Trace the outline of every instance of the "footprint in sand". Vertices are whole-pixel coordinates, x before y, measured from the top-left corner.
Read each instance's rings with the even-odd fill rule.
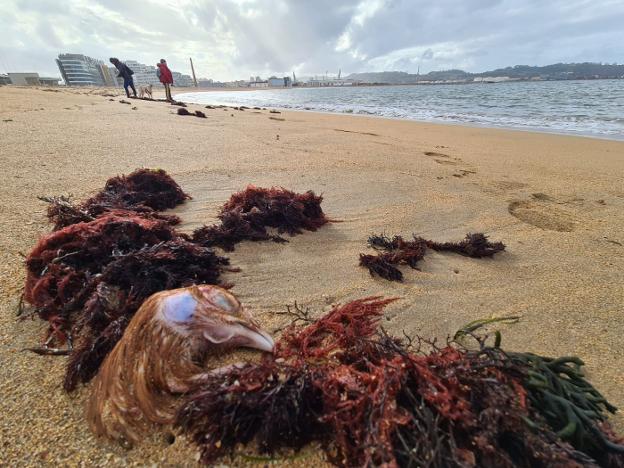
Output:
[[[427,151],[423,153],[427,156],[445,158],[449,158],[451,157],[447,155],[442,153],[430,151]]]
[[[454,166],[460,164],[457,162],[452,160],[440,159],[434,159],[435,162],[442,165],[452,165]]]
[[[459,158],[455,158],[443,153],[436,152],[432,151],[427,151],[422,153],[429,157],[433,157],[435,162],[442,165],[458,165],[462,160]]]
[[[571,213],[562,209],[552,206],[550,197],[536,196],[531,201],[521,200],[515,200],[510,202],[508,206],[508,210],[510,214],[525,223],[532,225],[541,229],[562,232],[570,232],[574,230],[578,221],[576,217]]]
[[[342,129],[334,128],[334,130],[338,132],[349,133],[355,133],[364,135],[375,136],[380,136],[380,135],[375,133],[365,132],[354,131]]]
[[[476,174],[476,171],[473,170],[459,169],[457,173],[452,174],[453,177],[460,178],[473,174]]]

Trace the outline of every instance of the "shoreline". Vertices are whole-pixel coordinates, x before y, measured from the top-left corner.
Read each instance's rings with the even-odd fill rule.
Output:
[[[226,255],[241,272],[225,274],[235,293],[265,329],[273,331],[286,324],[281,312],[295,301],[318,316],[334,304],[373,295],[401,298],[384,314],[383,325],[391,334],[445,339],[465,324],[481,318],[521,315],[520,323],[501,326],[503,348],[547,355],[578,355],[585,361],[588,378],[614,405],[624,409],[624,348],[622,302],[624,293],[624,193],[619,175],[624,173],[624,142],[565,135],[367,117],[373,116],[286,110],[274,115],[266,111],[209,109],[189,103],[189,111],[202,110],[208,118],[176,115],[177,107],[161,102],[127,100],[117,91],[109,98],[104,90],[64,89],[54,91],[0,88],[0,160],[4,173],[0,204],[3,213],[0,246],[0,337],[0,409],[6,416],[0,423],[4,460],[31,466],[50,464],[109,466],[163,465],[196,466],[194,449],[180,436],[169,444],[161,431],[129,451],[93,438],[82,413],[88,386],[71,395],[62,392],[65,357],[40,356],[20,351],[40,343],[47,327],[41,320],[16,320],[15,312],[24,282],[23,257],[50,228],[45,218],[45,206],[36,196],[70,194],[81,201],[100,189],[108,178],[142,167],[163,168],[194,198],[175,209],[185,233],[215,220],[219,209],[232,193],[251,185],[282,186],[300,193],[310,189],[324,196],[322,207],[328,217],[342,221],[289,239],[290,243],[244,242]],[[433,252],[422,261],[420,271],[402,268],[406,281],[394,284],[372,277],[358,263],[359,253],[369,253],[366,237],[379,232],[408,236],[412,233],[439,241],[458,241],[468,232],[485,232],[492,241],[504,241],[508,250],[492,259],[476,260],[456,255]],[[280,462],[292,466],[319,466],[322,460],[312,447],[297,459]],[[609,419],[620,433],[624,432],[624,415],[620,412]],[[235,352],[231,360],[253,359],[257,354]],[[237,457],[232,465],[249,463]]]
[[[363,118],[369,118],[393,121],[400,121],[447,126],[455,126],[467,128],[490,130],[496,130],[527,133],[532,134],[542,134],[568,137],[587,138],[605,141],[624,142],[624,136],[619,138],[592,134],[559,132],[551,130],[538,128],[529,128],[498,126],[489,126],[485,124],[436,120],[424,120],[396,117],[378,115],[374,114],[339,112],[300,109],[277,107],[267,107],[267,109],[273,109],[286,112],[294,112],[309,113],[323,115],[332,115]],[[206,104],[199,104],[188,101],[180,101],[192,105],[205,106]],[[231,107],[240,107],[240,104],[225,105]]]
[[[361,117],[370,117],[382,119],[457,126],[463,126],[473,128],[497,129],[506,130],[581,137],[612,141],[624,141],[624,133],[620,135],[599,134],[589,131],[559,130],[546,127],[534,126],[494,125],[486,123],[439,119],[434,118],[428,119],[389,116],[368,112],[351,112],[326,110],[312,108],[269,106],[256,103],[248,103],[242,104],[234,100],[230,101],[222,101],[217,104],[206,102],[197,102],[186,100],[189,94],[202,94],[213,93],[217,95],[231,92],[235,94],[240,93],[248,93],[268,91],[307,90],[327,89],[325,88],[260,88],[256,89],[246,88],[201,89],[197,88],[185,88],[180,92],[175,94],[174,99],[191,104],[204,106],[209,105],[225,105],[233,107],[238,107],[242,105],[250,107],[257,106],[285,111],[300,112],[312,112],[321,114],[340,115],[347,115]],[[384,87],[403,87],[416,85],[388,85]],[[588,81],[586,80],[567,80],[571,81]]]

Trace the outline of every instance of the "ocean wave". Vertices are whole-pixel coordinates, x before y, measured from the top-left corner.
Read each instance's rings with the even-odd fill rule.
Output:
[[[526,129],[624,139],[624,119],[621,114],[624,107],[624,88],[622,80],[596,80],[588,81],[532,82],[500,83],[488,86],[472,85],[357,87],[349,88],[294,88],[285,90],[221,91],[177,94],[176,99],[201,104],[240,105],[365,115],[424,121],[435,121],[485,126]]]

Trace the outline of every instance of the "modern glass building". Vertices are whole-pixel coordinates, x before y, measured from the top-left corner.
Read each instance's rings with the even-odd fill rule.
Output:
[[[99,60],[80,54],[59,54],[58,58],[56,61],[63,79],[67,86],[102,86],[107,84],[102,72],[102,68],[103,62]]]

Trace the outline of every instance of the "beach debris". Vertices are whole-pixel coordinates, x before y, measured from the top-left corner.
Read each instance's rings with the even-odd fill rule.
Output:
[[[128,105],[132,104],[130,102],[123,99],[122,98],[119,102],[123,104],[128,104]]]
[[[42,237],[26,259],[27,275],[25,287],[25,300],[36,307],[40,317],[50,322],[49,334],[62,344],[66,341],[74,318],[71,313],[73,308],[79,308],[85,303],[90,290],[83,291],[92,278],[101,272],[104,266],[112,261],[115,254],[127,251],[130,246],[135,245],[141,247],[171,240],[174,236],[172,229],[165,221],[147,219],[136,216],[108,213],[93,221],[73,224]]]
[[[379,325],[384,307],[395,300],[369,297],[335,307],[323,317],[304,326],[293,325],[285,330],[277,344],[273,355],[265,355],[260,362],[230,366],[207,375],[189,392],[176,417],[176,426],[201,449],[201,462],[211,464],[219,457],[239,451],[240,444],[250,444],[261,453],[271,455],[287,450],[298,450],[310,442],[320,443],[329,461],[338,466],[420,466],[443,467],[490,466],[624,466],[624,448],[606,420],[606,414],[616,410],[585,378],[581,370],[582,362],[576,357],[548,358],[528,353],[511,353],[487,344],[487,336],[477,340],[478,349],[470,350],[452,341],[441,348],[431,341],[392,338]]]
[[[481,233],[474,233],[472,234],[467,234],[465,238],[459,242],[447,242],[441,243],[429,240],[425,241],[428,248],[438,251],[449,251],[473,258],[477,258],[490,257],[497,253],[505,250],[505,245],[501,242],[490,242],[485,234]]]
[[[253,107],[254,110],[261,110],[261,108],[256,106],[257,107]]]
[[[130,109],[134,110],[138,110],[138,107],[134,106]]]
[[[184,102],[172,100],[170,103],[172,105],[182,107],[187,107],[187,106]]]
[[[274,344],[272,338],[264,331],[231,293],[217,286],[199,285],[156,293],[143,303],[128,325],[121,339],[106,358],[94,380],[86,409],[87,421],[94,434],[118,441],[125,447],[131,447],[151,425],[172,423],[177,405],[176,396],[186,392],[208,372],[201,364],[210,352],[219,352],[236,347],[248,347],[271,352]]]
[[[280,187],[264,188],[249,185],[244,191],[233,194],[223,206],[218,216],[221,222],[214,225],[201,227],[193,232],[192,239],[202,245],[210,247],[216,246],[228,251],[234,250],[235,244],[244,240],[257,241],[271,240],[275,242],[288,242],[278,234],[287,233],[291,236],[301,234],[303,230],[314,231],[329,222],[321,208],[322,196],[317,196],[314,192],[310,191],[300,194]],[[270,233],[267,228],[273,228],[277,230],[277,235]]]
[[[406,241],[400,236],[395,236],[391,239],[383,235],[374,235],[369,237],[368,242],[369,247],[382,252],[376,255],[364,254],[360,254],[360,265],[368,268],[371,276],[376,275],[391,281],[403,281],[403,273],[394,265],[408,265],[414,269],[418,269],[417,265],[424,257],[427,248],[426,241],[420,238],[416,238],[412,241]]]
[[[35,307],[35,314],[50,323],[45,343],[38,351],[50,354],[49,349],[60,349],[66,342],[71,355],[64,387],[71,391],[79,382],[87,382],[97,371],[102,361],[121,337],[128,322],[144,300],[155,292],[199,283],[220,284],[220,273],[226,270],[232,271],[227,258],[217,256],[213,250],[192,242],[189,237],[174,230],[173,225],[180,221],[177,216],[161,214],[160,210],[173,207],[190,198],[164,170],[139,169],[128,175],[110,178],[99,193],[82,203],[74,205],[68,196],[42,198],[49,203],[48,216],[56,230],[42,237],[26,259],[27,274],[24,299]]]
[[[215,107],[211,105],[208,105],[204,107],[207,109],[215,109]]]
[[[474,337],[476,331],[492,324],[497,323],[514,324],[520,322],[520,316],[507,316],[503,317],[497,317],[475,320],[468,323],[458,330],[456,332],[453,337],[453,340],[459,344],[462,340],[468,337]],[[501,337],[500,332],[497,330],[495,333],[495,346],[499,348]]]
[[[86,382],[95,374],[101,362],[120,337],[127,322],[145,299],[155,292],[198,283],[217,284],[221,273],[229,263],[226,258],[217,256],[212,250],[189,241],[177,234],[167,221],[146,218],[136,214],[112,211],[92,221],[73,224],[44,236],[26,258],[27,274],[24,299],[34,306],[38,317],[49,322],[46,347],[58,347],[68,342],[75,344],[68,367],[65,384],[66,390],[72,390],[78,382]]]
[[[13,122],[13,119],[3,119],[3,122]]]
[[[393,265],[392,259],[390,254],[382,254],[376,255],[364,254],[360,254],[359,265],[367,268],[372,276],[376,275],[388,280],[402,282],[403,280],[403,274],[397,267]]]
[[[229,268],[229,259],[216,255],[212,249],[199,246],[195,243],[179,238],[171,241],[143,248],[119,258],[108,264],[102,271],[100,280],[82,310],[85,328],[77,330],[82,338],[71,355],[64,384],[66,390],[71,391],[80,383],[86,383],[95,375],[102,361],[121,337],[128,322],[145,299],[156,292],[198,284],[221,284],[220,276],[223,271],[239,271]],[[221,285],[230,287],[229,283]]]
[[[276,110],[270,110],[269,112],[273,114],[281,114],[281,112]]]
[[[189,112],[187,109],[183,108],[179,108],[177,111],[178,116],[179,115],[186,116],[195,116],[201,118],[207,118],[205,114],[201,111],[197,110],[193,112]]]
[[[283,121],[287,120],[285,118],[281,118],[270,116],[269,115],[269,119],[279,121]]]
[[[366,267],[372,276],[376,275],[388,280],[402,282],[403,274],[396,265],[407,265],[414,269],[418,270],[417,263],[425,257],[427,249],[439,251],[448,251],[475,258],[490,257],[499,252],[505,250],[505,245],[501,242],[490,242],[483,233],[466,234],[466,238],[459,242],[449,242],[441,243],[414,236],[412,241],[405,240],[400,236],[388,237],[384,235],[373,235],[369,237],[368,242],[369,247],[382,252],[376,255],[360,254],[360,266]]]
[[[163,169],[151,169],[141,168],[128,175],[117,176],[109,179],[102,190],[81,204],[73,204],[69,196],[38,197],[48,203],[47,216],[56,230],[75,223],[92,221],[97,217],[113,210],[139,213],[144,217],[150,217],[167,221],[171,224],[178,224],[179,218],[174,215],[165,215],[157,212],[166,209],[173,208],[191,197],[185,193],[175,181]]]

